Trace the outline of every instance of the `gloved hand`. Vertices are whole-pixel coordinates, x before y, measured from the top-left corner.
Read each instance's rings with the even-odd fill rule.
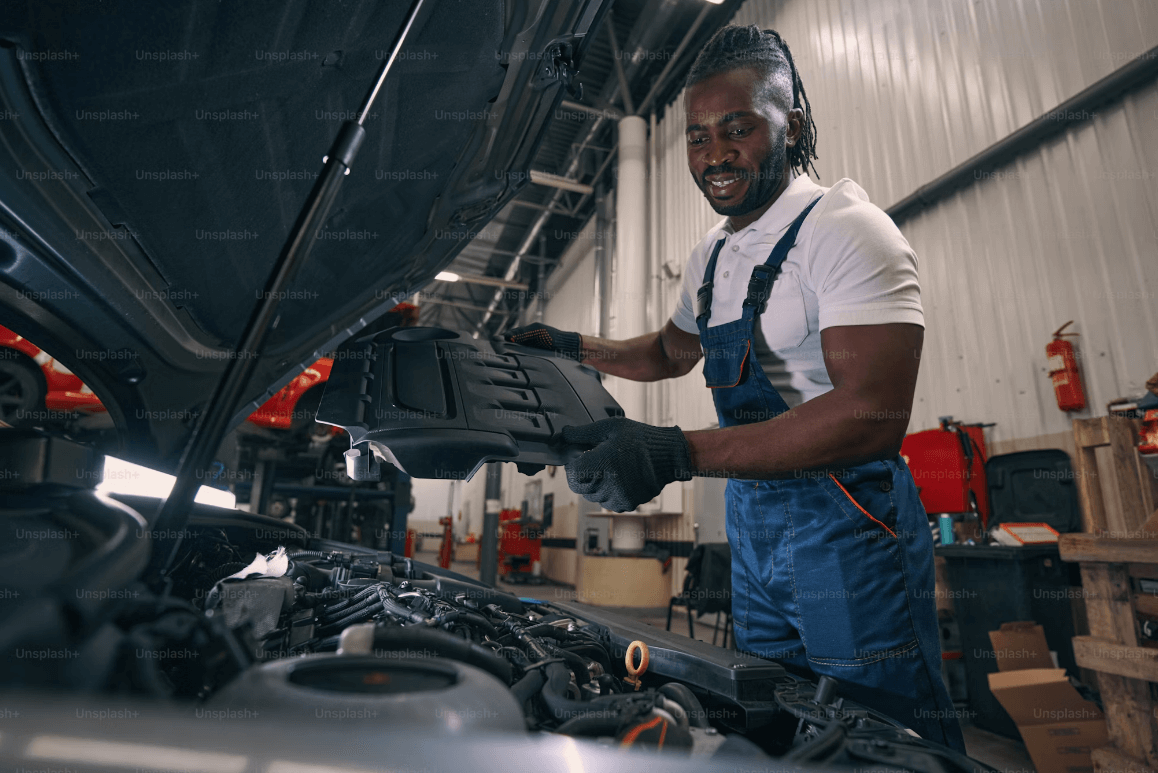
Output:
[[[566,357],[576,360],[580,359],[581,349],[581,337],[578,333],[562,331],[540,323],[534,323],[529,325],[512,329],[505,334],[504,338],[508,341],[525,346],[556,351]]]
[[[581,427],[569,426],[562,428],[561,439],[565,444],[592,448],[566,465],[568,484],[572,491],[615,512],[628,512],[659,495],[664,486],[676,480],[689,480],[693,477],[689,446],[680,427],[655,427],[623,418],[611,418]]]

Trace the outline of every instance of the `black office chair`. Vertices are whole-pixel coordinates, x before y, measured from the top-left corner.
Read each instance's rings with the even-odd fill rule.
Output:
[[[679,606],[686,608],[690,637],[695,638],[694,619],[710,613],[716,613],[712,642],[714,646],[720,630],[721,613],[724,617],[722,646],[727,648],[729,633],[732,624],[731,609],[731,566],[730,549],[728,543],[710,543],[696,546],[689,557],[683,587],[679,595],[671,598],[668,609],[666,629],[670,631],[674,607]]]

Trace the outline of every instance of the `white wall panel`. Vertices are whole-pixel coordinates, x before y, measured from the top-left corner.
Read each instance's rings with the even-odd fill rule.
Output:
[[[561,282],[553,275],[548,283],[543,314],[543,323],[563,329],[590,333],[595,327],[593,320],[594,309],[593,300],[595,286],[594,251],[597,236],[594,217],[580,231],[556,231],[552,236],[557,239],[570,239],[572,243],[561,260],[557,272],[563,275]]]
[[[411,479],[411,492],[415,505],[408,518],[408,526],[421,531],[430,532],[439,531],[438,520],[448,514],[452,505],[450,498],[452,481],[432,479]]]
[[[922,262],[922,281],[928,327],[914,425],[927,428],[941,413],[999,422],[992,434],[995,441],[1069,431],[1069,416],[1058,411],[1046,370],[1044,347],[1054,329],[1073,318],[1089,407],[1083,415],[1103,415],[1105,404],[1116,397],[1141,392],[1145,379],[1158,368],[1158,335],[1153,305],[1158,293],[1158,200],[1155,196],[1155,146],[1140,133],[1158,110],[1158,89],[1150,87],[1104,109],[1097,117],[1021,158],[998,178],[986,179],[905,223],[903,229]]]
[[[818,129],[818,171],[824,186],[846,176],[858,181],[874,201],[884,208],[1064,101],[1158,43],[1158,4],[1148,0],[1038,0],[779,0],[749,0],[739,11],[733,23],[776,28],[789,43],[811,102]],[[682,106],[664,117],[682,124]]]
[[[1045,367],[1044,347],[1054,329],[1073,318],[1090,408],[1079,416],[1101,415],[1110,399],[1137,392],[1158,366],[1158,332],[1154,310],[1158,281],[1158,89],[1152,84],[1100,109],[1096,115],[900,225],[919,257],[927,329],[924,356],[910,431],[932,427],[946,413],[968,421],[997,421],[989,437],[996,442],[1068,432],[1071,418],[1057,409]],[[813,107],[822,186],[849,176],[884,209],[1158,44],[1158,3],[1006,0],[899,2],[875,0],[748,0],[734,22],[776,28],[789,42]],[[659,198],[660,259],[681,270],[691,248],[717,220],[694,185],[685,165],[683,99],[666,109],[654,138],[658,157],[653,194]],[[668,422],[701,427],[714,420],[702,381],[691,378],[670,385]],[[674,308],[678,279],[663,282],[665,308]]]

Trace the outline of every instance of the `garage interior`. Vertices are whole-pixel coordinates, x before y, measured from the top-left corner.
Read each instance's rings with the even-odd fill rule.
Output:
[[[465,244],[434,280],[402,296],[383,299],[385,312],[360,331],[363,335],[401,328],[445,328],[485,342],[534,323],[619,341],[660,329],[673,316],[693,248],[721,221],[688,172],[685,79],[698,52],[726,24],[774,28],[789,42],[816,121],[819,184],[827,188],[849,177],[897,224],[918,258],[926,338],[902,456],[914,476],[934,546],[942,674],[971,757],[1002,773],[1156,773],[1158,757],[1158,3],[1141,0],[921,0],[615,0],[588,42],[582,65],[555,110],[518,193],[477,229],[465,224]],[[328,356],[279,382],[222,447],[198,501],[272,516],[320,538],[369,547],[449,570],[530,600],[579,602],[727,649],[736,649],[724,476],[677,481],[630,513],[613,513],[571,491],[565,466],[525,467],[490,460],[471,476],[418,477],[384,462],[374,483],[351,478],[350,439],[318,407],[341,358]],[[63,363],[7,327],[0,332],[0,424],[101,432],[113,425],[96,395]],[[720,426],[699,364],[687,377],[644,383],[603,375],[600,382],[630,420],[688,431]],[[102,490],[163,497],[173,478],[109,458]]]
[[[1138,408],[1158,359],[1154,298],[1158,287],[1158,195],[1155,190],[1158,12],[1145,3],[888,3],[751,1],[702,11],[669,27],[655,15],[697,10],[677,3],[616,3],[605,39],[596,41],[582,105],[567,103],[535,167],[577,184],[533,184],[452,264],[461,281],[435,283],[416,298],[424,324],[470,327],[491,335],[532,322],[620,339],[662,326],[671,313],[690,249],[718,219],[685,171],[683,90],[656,81],[655,69],[633,67],[667,51],[675,84],[705,32],[724,22],[776,28],[790,42],[817,117],[820,185],[851,177],[895,220],[919,257],[926,326],[925,350],[905,448],[935,534],[945,670],[973,755],[1005,771],[1034,769],[1014,722],[990,693],[986,677],[997,670],[988,633],[1018,620],[1042,625],[1054,662],[1102,696],[1111,734],[1093,768],[1114,769],[1117,754],[1153,766],[1157,724],[1152,696],[1158,676],[1158,542],[1142,525],[1155,510],[1158,415]],[[726,545],[722,479],[702,478],[673,485],[629,517],[610,514],[569,491],[562,468],[524,476],[511,465],[492,465],[469,481],[412,480],[416,506],[408,522],[429,562],[450,546],[452,568],[509,583],[531,595],[558,594],[596,605],[630,609],[658,627],[667,624],[670,600],[683,592],[688,557],[697,546]],[[715,426],[711,397],[694,376],[644,386],[609,377],[604,382],[633,419],[688,429]],[[1051,340],[1075,342],[1085,406],[1061,411],[1052,380]],[[1043,521],[1072,536],[1034,548],[987,544],[986,526]],[[1115,609],[1112,622],[1087,610],[1108,586],[1132,599],[1133,612]],[[697,637],[710,641],[723,634],[709,611],[694,624]],[[480,540],[499,516],[497,557],[480,555]],[[473,284],[472,274],[524,285],[526,290]],[[687,634],[686,609],[676,606],[670,629]],[[650,40],[671,28],[671,41]]]

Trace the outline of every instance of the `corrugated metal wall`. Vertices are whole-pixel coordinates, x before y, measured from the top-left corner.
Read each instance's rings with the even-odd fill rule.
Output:
[[[999,423],[989,434],[998,450],[1035,437],[1047,445],[1063,442],[1072,418],[1057,409],[1045,367],[1044,347],[1054,329],[1073,318],[1091,408],[1081,416],[1102,415],[1109,399],[1141,391],[1144,380],[1158,368],[1158,337],[1153,304],[1158,293],[1158,89],[1151,85],[1107,106],[1071,130],[900,225],[919,257],[927,328],[924,361],[910,431],[936,426],[938,415]],[[877,0],[749,0],[734,22],[776,28],[789,42],[810,99],[818,130],[818,168],[823,186],[849,176],[883,209],[1070,97],[1158,43],[1158,4],[1144,0],[1100,3],[1011,0],[884,2]],[[659,206],[659,259],[681,272],[689,250],[717,218],[695,188],[685,167],[683,100],[669,107],[658,124],[654,189]],[[669,385],[668,415],[651,417],[661,422],[704,427],[714,420],[701,382],[687,379]],[[673,309],[678,279],[664,281],[664,306]]]
[[[1150,0],[974,0],[787,0],[748,0],[733,22],[776,28],[788,42],[811,101],[818,129],[818,169],[826,185],[846,176],[858,181],[874,201],[885,207],[1064,101],[1158,43],[1158,5]]]
[[[555,238],[573,238],[574,242],[565,255],[558,270],[567,272],[563,281],[556,282],[554,275],[547,288],[547,301],[543,314],[543,323],[565,329],[589,332],[595,328],[593,299],[595,290],[595,222],[593,218],[584,228],[576,232],[556,232]]]

